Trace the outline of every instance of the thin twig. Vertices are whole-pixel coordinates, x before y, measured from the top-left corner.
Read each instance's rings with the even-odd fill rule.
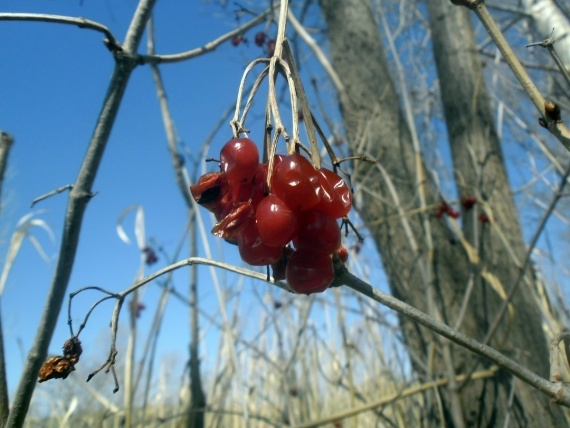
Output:
[[[264,21],[273,11],[272,9],[268,9],[246,23],[235,29],[207,43],[203,46],[182,53],[166,55],[140,55],[140,62],[143,64],[155,64],[179,62],[194,58],[205,54],[214,50],[225,42],[232,39],[234,36],[242,34],[242,33]]]
[[[36,198],[31,202],[30,207],[31,208],[37,203],[43,200],[55,195],[63,192],[67,190],[72,190],[74,185],[70,184],[69,184],[62,186],[44,194]]]
[[[570,87],[570,74],[560,58],[556,52],[554,48],[555,38],[551,37],[541,42],[531,43],[526,45],[526,47],[537,46],[545,47],[557,65],[560,72],[561,72],[567,83]]]

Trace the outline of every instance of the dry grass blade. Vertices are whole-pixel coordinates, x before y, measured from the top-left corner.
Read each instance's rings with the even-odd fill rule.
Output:
[[[0,298],[3,294],[7,280],[16,258],[19,253],[22,244],[25,238],[28,238],[32,244],[36,249],[43,260],[47,263],[49,263],[49,258],[40,243],[30,231],[31,227],[38,227],[44,230],[48,235],[51,241],[55,242],[55,237],[52,230],[46,222],[42,220],[32,218],[39,213],[37,212],[24,216],[18,223],[15,231],[12,236],[0,278]]]

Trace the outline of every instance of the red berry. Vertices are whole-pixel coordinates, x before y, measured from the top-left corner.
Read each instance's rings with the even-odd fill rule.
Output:
[[[351,208],[352,204],[352,193],[349,187],[341,177],[332,171],[322,168],[318,170],[320,186],[319,191],[320,201],[314,209],[328,214],[335,218],[339,218],[347,215]]]
[[[341,246],[336,252],[339,257],[339,258],[343,264],[346,264],[347,260],[348,262],[349,253],[347,249],[343,246]]]
[[[271,192],[278,196],[282,200],[294,211],[303,211],[314,207],[320,201],[318,190],[320,186],[319,179],[317,172],[308,160],[298,153],[295,153],[286,157],[275,167],[271,181]]]
[[[226,174],[227,180],[231,186],[238,185],[251,182],[256,172],[259,162],[259,155],[257,147],[253,141],[248,138],[234,138],[227,142],[223,147],[220,154],[220,164],[222,171]]]
[[[334,270],[331,258],[328,254],[305,250],[297,250],[292,255],[287,264],[286,273],[286,278],[288,283],[293,290],[298,293],[309,294],[326,290],[334,278]]]
[[[481,213],[478,218],[480,222],[485,223],[490,223],[490,219],[489,218],[485,213]]]
[[[340,246],[341,242],[341,231],[335,219],[327,214],[316,211],[308,211],[303,213],[300,219],[301,226],[297,237],[294,241],[296,249],[300,249],[321,252],[329,255],[336,251]]]
[[[458,211],[451,209],[446,213],[449,215],[449,216],[455,219],[458,219],[460,217],[460,213]]]
[[[265,43],[267,36],[267,35],[265,32],[261,31],[257,33],[256,34],[254,38],[254,43],[259,47],[263,46],[264,42]]]
[[[282,256],[282,249],[278,247],[270,247],[262,243],[258,233],[257,226],[255,221],[251,221],[238,235],[238,247],[241,258],[247,263],[254,266],[261,266],[273,264],[279,260]]]
[[[244,38],[243,34],[238,34],[234,36],[231,41],[232,46],[236,47],[241,44],[244,40]]]
[[[220,221],[228,215],[231,211],[235,205],[231,190],[229,191],[221,197],[214,206],[213,211],[217,221]]]
[[[267,162],[263,164],[259,164],[253,179],[252,184],[251,199],[251,203],[255,211],[259,203],[268,195],[267,180],[268,167]]]
[[[276,247],[282,247],[289,243],[298,232],[299,228],[299,224],[297,216],[282,200],[275,195],[271,194],[263,199],[259,204],[256,211],[257,226],[261,240],[265,245]]]
[[[477,200],[475,196],[467,196],[461,199],[461,204],[465,210],[469,210],[473,208],[473,207],[477,202]]]

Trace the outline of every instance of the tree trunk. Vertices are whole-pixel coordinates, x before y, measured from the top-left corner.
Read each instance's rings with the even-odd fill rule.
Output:
[[[425,207],[441,199],[429,181],[421,155],[408,126],[389,72],[387,61],[369,0],[320,0],[325,19],[334,67],[346,89],[346,95],[340,100],[346,134],[353,151],[378,159],[379,165],[357,164],[354,172],[362,202],[360,213],[369,228],[381,255],[393,295],[453,326],[457,325],[468,284],[472,279],[474,286],[459,329],[481,341],[503,300],[497,291],[501,286],[505,291],[516,282],[519,272],[510,252],[522,263],[525,249],[490,111],[468,17],[439,9],[433,3],[445,4],[443,0],[428,2],[434,23],[442,26],[454,20],[454,28],[442,29],[441,38],[449,37],[457,46],[447,47],[434,39],[434,50],[440,49],[449,62],[441,79],[452,86],[441,91],[448,96],[444,102],[460,195],[477,195],[486,200],[497,223],[481,225],[476,216],[465,213],[464,226],[467,243],[461,244],[445,219],[438,219]],[[545,397],[500,371],[494,378],[469,382],[458,392],[452,382],[448,388],[440,391],[443,411],[437,411],[436,398],[427,396],[426,423],[477,426],[493,426],[503,424],[509,411],[511,422],[519,426],[556,425],[557,420]],[[539,310],[524,282],[513,300],[514,318],[507,316],[491,344],[544,376],[548,376],[548,356]],[[430,332],[404,318],[400,318],[403,333],[415,369],[423,380],[467,372],[479,361],[477,357],[436,337]],[[509,250],[496,235],[498,226],[506,238]],[[510,410],[508,397],[514,386],[515,399]],[[422,212],[418,215],[406,214],[418,208]],[[469,253],[473,247],[480,248],[478,258],[475,252]],[[475,152],[475,163],[470,154],[470,150]]]

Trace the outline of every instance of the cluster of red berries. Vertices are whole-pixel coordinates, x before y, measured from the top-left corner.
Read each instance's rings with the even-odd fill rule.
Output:
[[[272,57],[274,53],[276,45],[276,39],[270,39],[264,31],[260,31],[254,35],[254,44],[259,47],[265,47],[268,57]],[[243,43],[247,43],[247,39],[244,33],[239,33],[234,36],[231,41],[232,46],[237,47]]]
[[[442,201],[438,207],[435,213],[435,217],[439,219],[446,215],[455,219],[460,218],[460,213],[449,206],[448,202]],[[467,211],[471,210],[476,205],[478,201],[475,196],[464,196],[460,202],[463,208]],[[490,223],[491,221],[489,217],[484,213],[479,213],[478,220],[482,223]]]
[[[253,141],[247,138],[233,138],[224,145],[220,154],[220,172],[204,174],[190,189],[195,201],[212,212],[218,221],[212,230],[213,234],[237,245],[242,259],[249,264],[256,266],[272,265],[274,279],[286,279],[291,288],[297,292],[306,294],[323,291],[329,286],[334,277],[332,254],[338,251],[341,257],[346,255],[341,250],[341,232],[337,220],[347,215],[351,208],[352,198],[351,190],[340,176],[326,168],[316,169],[302,154],[274,155],[270,191],[267,184],[268,163],[259,163],[258,149]]]
[[[442,201],[435,213],[435,217],[439,219],[443,217],[444,214],[455,219],[457,219],[460,217],[460,213],[456,210],[455,210],[448,204],[444,201]]]

